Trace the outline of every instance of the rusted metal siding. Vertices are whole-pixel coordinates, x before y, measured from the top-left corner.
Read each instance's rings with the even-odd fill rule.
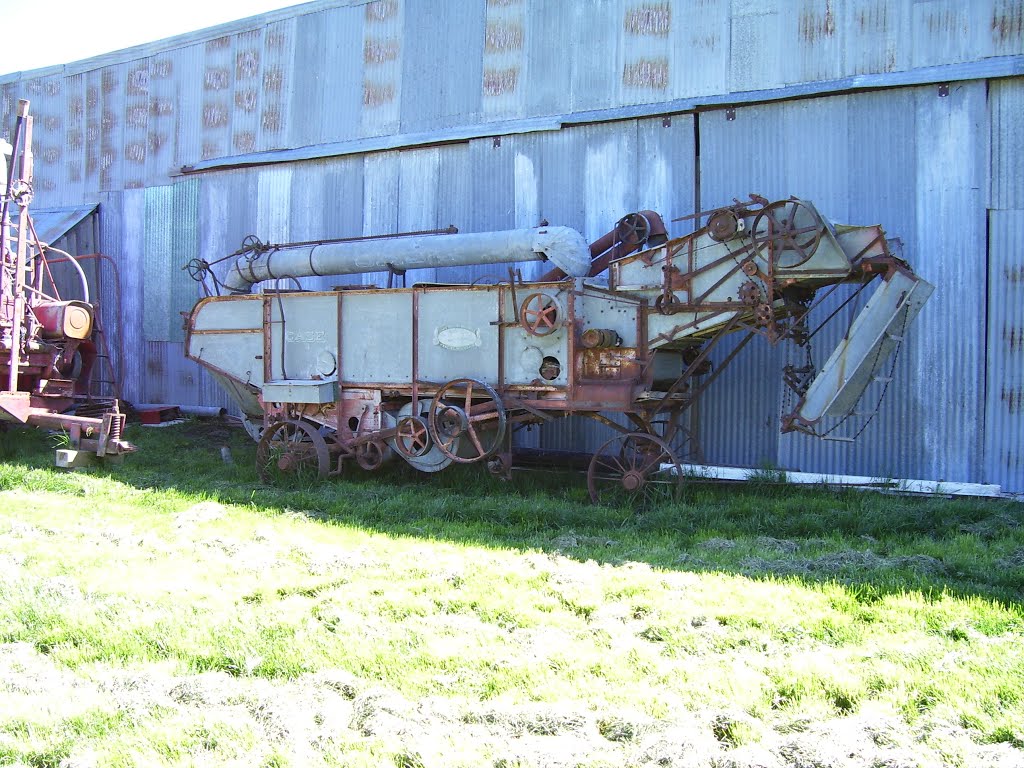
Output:
[[[802,436],[777,437],[781,392],[777,387],[779,357],[758,340],[758,349],[745,353],[705,397],[700,417],[708,459],[754,466],[760,461],[800,470],[885,475],[897,473],[954,480],[976,479],[981,473],[984,331],[983,324],[963,325],[952,333],[948,318],[961,315],[964,306],[984,306],[984,214],[987,165],[987,124],[984,83],[971,83],[942,96],[935,87],[740,108],[731,121],[723,111],[701,116],[701,167],[703,207],[725,202],[738,188],[768,195],[793,194],[813,200],[823,213],[837,221],[882,222],[890,235],[904,240],[906,256],[922,276],[936,284],[936,293],[917,321],[900,354],[895,380],[868,430],[854,446],[824,444]],[[815,347],[825,351],[835,346],[842,331],[838,328],[815,337]],[[753,157],[743,147],[761,148]]]
[[[986,420],[986,452],[985,481],[998,483],[1010,490],[1024,493],[1024,258],[1020,245],[1024,240],[1024,210],[991,210],[989,224],[989,294]]]
[[[989,88],[992,140],[992,186],[989,219],[987,346],[986,439],[986,477],[1012,490],[1024,493],[1024,259],[1021,248],[1024,237],[1024,127],[1020,118],[1024,110],[1024,78],[1015,78],[991,83]]]
[[[991,82],[989,87],[992,127],[992,176],[991,207],[998,209],[1024,209],[1024,119],[1024,78],[1012,78]]]

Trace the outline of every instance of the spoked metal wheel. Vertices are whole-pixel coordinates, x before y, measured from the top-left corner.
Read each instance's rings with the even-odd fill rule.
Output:
[[[647,433],[636,432],[618,435],[605,443],[594,455],[588,468],[587,479],[591,500],[595,503],[621,503],[641,508],[679,499],[684,480],[679,460],[665,441]]]
[[[286,420],[275,423],[265,430],[257,446],[257,469],[261,480],[267,484],[286,479],[326,479],[330,469],[330,453],[324,439],[313,425],[303,421]]]
[[[488,384],[472,379],[466,378],[451,381],[440,390],[432,401],[429,413],[430,436],[438,449],[447,457],[458,463],[472,463],[486,458],[491,455],[501,446],[506,426],[506,413],[499,395]],[[465,438],[460,445],[460,438]]]

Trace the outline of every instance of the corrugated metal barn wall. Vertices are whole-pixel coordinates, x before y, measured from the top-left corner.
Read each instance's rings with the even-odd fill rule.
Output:
[[[988,276],[986,433],[985,448],[986,476],[1008,488],[1024,491],[1024,246],[1024,87],[1024,77],[993,82],[990,87],[992,142],[992,181],[988,228]]]

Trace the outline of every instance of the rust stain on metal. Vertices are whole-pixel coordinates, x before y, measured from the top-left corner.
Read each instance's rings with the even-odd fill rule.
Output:
[[[866,32],[885,32],[889,26],[889,8],[887,2],[877,3],[873,6],[866,9],[862,9],[856,13],[855,19],[860,30]]]
[[[77,96],[70,99],[68,103],[68,116],[72,121],[76,121],[81,118],[84,113],[84,106],[83,99]]]
[[[1005,403],[1010,414],[1016,414],[1024,411],[1024,387],[1010,388],[1003,387],[1001,391],[1001,400]]]
[[[88,144],[93,145],[99,140],[99,126],[92,122],[91,121],[86,130],[86,140]]]
[[[150,77],[158,79],[166,79],[172,76],[174,68],[173,60],[169,59],[156,59],[151,62],[150,67]]]
[[[1002,3],[1000,8],[994,9],[991,25],[994,41],[998,43],[1004,43],[1011,40],[1021,40],[1024,36],[1024,4],[1016,1]]]
[[[377,64],[398,60],[400,49],[399,41],[394,38],[367,38],[364,42],[364,50],[363,54],[364,62],[368,64]]]
[[[131,96],[148,95],[149,75],[149,69],[144,67],[129,71],[126,86],[126,93]]]
[[[202,159],[208,159],[219,156],[221,152],[220,144],[216,142],[204,142],[202,146]]]
[[[492,97],[515,91],[517,86],[519,70],[517,66],[503,69],[488,69],[484,71],[482,89],[484,95]]]
[[[98,89],[94,86],[90,86],[86,91],[86,109],[92,110],[96,108],[99,102],[99,94]]]
[[[132,142],[125,145],[124,156],[127,161],[138,164],[144,164],[147,152],[145,142]]]
[[[56,185],[55,182],[48,178],[37,182],[37,186],[44,191],[52,191],[56,189]]]
[[[523,29],[519,23],[492,22],[487,25],[485,36],[485,52],[491,53],[518,50],[522,49],[524,36]]]
[[[95,156],[89,156],[86,160],[86,173],[89,177],[95,175],[98,167],[98,162]]]
[[[397,0],[378,0],[367,5],[365,12],[367,21],[384,21],[394,17],[399,12],[399,4]]]
[[[104,110],[101,117],[101,121],[100,125],[103,132],[108,132],[118,126],[118,120],[116,114],[111,110]]]
[[[229,110],[224,104],[216,102],[208,102],[203,106],[202,119],[204,127],[209,128],[217,128],[222,127],[228,124],[230,114]]]
[[[955,11],[946,9],[940,12],[935,12],[928,15],[926,21],[929,34],[934,34],[942,32],[952,32],[958,34],[968,32],[966,20],[961,18]]]
[[[150,113],[153,117],[162,117],[169,116],[174,114],[174,104],[171,100],[163,99],[153,99],[150,103],[149,109]]]
[[[1004,328],[1003,335],[1004,339],[1008,346],[1011,352],[1024,352],[1024,328],[1019,327]]]
[[[668,87],[669,79],[669,63],[667,57],[659,57],[650,59],[640,59],[632,63],[626,64],[623,71],[622,80],[625,86],[663,90]]]
[[[50,80],[45,83],[44,88],[46,95],[51,97],[60,95],[61,91],[61,80]]]
[[[232,41],[230,36],[224,36],[208,41],[205,46],[206,53],[215,53],[227,49],[231,47]]]
[[[1024,282],[1024,265],[1004,266],[1004,273],[1007,281],[1014,284]]]
[[[363,102],[364,106],[373,107],[388,103],[394,100],[395,94],[395,88],[393,84],[389,83],[378,83],[366,81],[363,86]]]
[[[154,154],[158,153],[166,144],[168,137],[166,133],[158,132],[149,132],[147,139],[148,141],[149,151]]]
[[[646,36],[667,37],[671,30],[671,7],[668,2],[643,4],[626,10],[624,22],[624,29],[629,35]]]
[[[283,32],[275,30],[267,33],[265,40],[265,48],[268,50],[276,50],[283,49],[286,43],[286,36]]]
[[[236,134],[233,138],[233,146],[235,150],[241,153],[247,153],[253,151],[256,146],[256,134],[250,131],[244,131]]]
[[[137,128],[145,128],[148,124],[149,109],[148,105],[132,106],[126,110],[126,116],[125,120],[128,127]]]
[[[522,2],[522,0],[487,0],[487,5],[490,7],[507,7],[515,5],[520,5]]]
[[[709,50],[716,50],[720,41],[720,36],[716,34],[709,34],[692,38],[692,44],[695,48],[699,48]]]
[[[112,94],[119,88],[119,81],[117,77],[116,72],[110,69],[104,69],[101,78],[101,86],[103,94],[106,95]]]
[[[74,152],[81,150],[83,143],[83,139],[81,131],[77,130],[72,130],[67,135],[67,145],[69,149]]]
[[[130,180],[125,183],[126,189],[140,189],[144,187],[144,181],[135,179],[134,180]]]
[[[59,148],[55,147],[50,147],[43,149],[41,156],[44,163],[51,164],[58,162],[61,156],[61,152]]]
[[[113,166],[116,159],[116,154],[111,148],[102,152],[100,156],[100,170],[101,174],[107,173]]]
[[[228,88],[230,84],[230,74],[229,70],[222,68],[207,68],[204,75],[204,90],[209,91],[216,91]]]
[[[45,130],[49,133],[55,133],[61,128],[62,122],[60,118],[55,116],[46,116],[42,122]]]
[[[806,11],[801,13],[799,21],[799,35],[810,44],[822,39],[831,38],[836,32],[835,18],[831,0],[826,0],[824,12]]]
[[[276,132],[281,130],[283,123],[281,111],[278,107],[274,106],[265,109],[262,114],[261,119],[261,126],[265,131]]]
[[[80,162],[72,162],[68,164],[67,169],[68,177],[69,181],[76,183],[82,181],[82,170]]]
[[[237,78],[242,79],[250,78],[254,77],[258,74],[260,62],[260,56],[258,50],[247,50],[236,53],[236,65],[235,69]]]
[[[258,106],[258,94],[256,90],[252,89],[249,89],[236,92],[234,101],[237,107],[248,114],[256,110]]]
[[[264,72],[263,81],[263,87],[265,92],[270,93],[280,92],[282,90],[284,77],[283,72],[280,68],[275,67]]]
[[[581,372],[585,379],[620,380],[633,380],[641,375],[641,367],[637,360],[637,350],[633,348],[598,348],[582,350]]]

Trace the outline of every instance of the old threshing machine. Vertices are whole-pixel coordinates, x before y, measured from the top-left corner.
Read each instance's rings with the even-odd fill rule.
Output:
[[[267,246],[251,238],[218,269],[203,261],[191,265],[195,277],[216,284],[218,295],[200,300],[188,319],[187,355],[216,375],[240,407],[258,444],[260,474],[307,472],[323,478],[339,474],[347,458],[370,470],[396,454],[417,469],[432,473],[453,463],[486,462],[494,472],[508,472],[512,458],[510,432],[522,425],[541,424],[566,415],[588,416],[617,433],[594,453],[587,470],[589,491],[595,502],[609,493],[644,496],[677,492],[683,480],[678,447],[686,436],[685,413],[753,336],[805,346],[816,331],[807,318],[842,283],[877,287],[824,365],[788,365],[784,377],[796,403],[781,428],[821,435],[823,420],[848,414],[871,382],[886,378],[883,366],[933,289],[891,252],[882,228],[832,224],[805,200],[754,198],[699,215],[707,223],[688,236],[668,241],[660,217],[649,211],[626,216],[611,233],[588,247],[580,233],[560,227],[473,234],[421,234],[405,237]],[[253,285],[274,279],[547,259],[555,268],[536,282],[522,282],[512,270],[503,282],[482,285],[420,284],[409,287],[356,286],[316,292],[274,288],[252,293]],[[712,367],[712,354],[717,349],[728,350]],[[734,333],[740,342],[722,345]]]
[[[20,102],[11,146],[4,144],[0,211],[0,422],[63,430],[68,442],[56,452],[58,465],[75,466],[97,458],[115,459],[134,448],[121,438],[125,417],[120,411],[116,397],[98,397],[90,390],[101,362],[110,363],[98,327],[98,307],[90,301],[88,280],[77,259],[39,240],[28,208],[32,197],[32,119],[28,113],[28,101]],[[79,282],[74,298],[62,298],[53,275],[57,263],[70,265]]]

